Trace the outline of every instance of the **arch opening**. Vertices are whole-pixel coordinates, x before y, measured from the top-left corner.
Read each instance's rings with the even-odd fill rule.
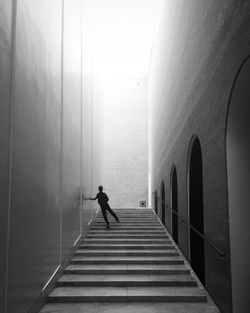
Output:
[[[175,166],[172,168],[171,175],[171,208],[173,209],[172,214],[172,220],[171,218],[172,224],[172,236],[175,242],[178,243],[178,215],[175,213],[178,213],[178,189],[177,176],[177,172]]]
[[[204,234],[204,219],[203,196],[203,183],[202,160],[202,154],[200,142],[197,136],[194,136],[191,141],[190,149],[189,154],[189,181],[188,185],[189,187],[189,220],[190,224],[202,234]],[[205,285],[205,259],[204,240],[195,232],[190,228],[190,234],[189,238],[190,244],[190,262],[192,267],[203,284]]]
[[[250,106],[249,102],[250,96],[249,82],[250,78],[250,55],[243,63],[239,70],[234,82],[229,103],[229,107],[227,121],[227,136],[226,140],[227,154],[228,199],[229,211],[229,220],[231,259],[232,296],[233,310],[234,313],[243,313],[248,312],[250,305],[250,299],[247,293],[250,289],[249,274],[249,265],[250,251],[249,247],[250,229],[250,195],[249,191],[250,181],[250,122]]]
[[[162,182],[161,185],[161,208],[162,214],[161,213],[162,221],[162,222],[165,226],[165,189],[164,182]]]

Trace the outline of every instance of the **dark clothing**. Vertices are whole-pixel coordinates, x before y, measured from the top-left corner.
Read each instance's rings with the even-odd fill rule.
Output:
[[[107,212],[105,211],[107,211],[117,220],[115,221],[119,221],[117,216],[114,212],[110,207],[108,203],[107,202],[105,206],[101,206],[101,209],[103,217],[107,225],[109,225],[109,222],[107,216]]]
[[[96,198],[97,200],[98,198],[98,204],[101,206],[107,204],[107,203],[109,200],[108,195],[107,197],[106,193],[101,192],[97,193]]]
[[[109,199],[106,193],[100,192],[96,195],[96,199],[98,199],[98,202],[101,208],[102,214],[105,221],[108,226],[109,224],[109,222],[107,216],[107,211],[117,220],[115,221],[119,221],[118,217],[117,216],[110,207],[108,203]]]

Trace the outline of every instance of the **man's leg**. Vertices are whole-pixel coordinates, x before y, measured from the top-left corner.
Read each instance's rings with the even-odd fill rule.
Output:
[[[106,208],[102,207],[101,208],[102,214],[105,221],[107,225],[108,226],[109,226],[109,222],[107,216]]]
[[[116,214],[115,213],[107,203],[106,210],[117,220],[115,221],[119,222],[119,220]]]

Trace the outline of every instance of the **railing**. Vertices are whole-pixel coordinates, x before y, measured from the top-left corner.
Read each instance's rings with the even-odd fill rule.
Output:
[[[161,197],[156,197],[162,202],[160,203],[164,203],[166,207],[169,211],[171,211],[184,223],[191,229],[200,237],[211,247],[218,253],[220,257],[226,257],[226,254],[219,249],[208,239],[202,233],[189,223],[187,219],[182,216],[174,209],[168,206],[166,202],[161,199],[159,198]]]

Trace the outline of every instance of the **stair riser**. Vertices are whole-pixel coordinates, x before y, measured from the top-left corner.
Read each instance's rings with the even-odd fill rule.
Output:
[[[180,302],[206,302],[206,296],[151,296],[139,296],[135,295],[133,296],[76,296],[54,297],[49,296],[48,301],[49,302],[59,303],[62,302],[116,302],[169,302],[173,303]]]
[[[164,265],[183,265],[184,263],[184,261],[180,260],[149,260],[145,259],[141,260],[121,260],[117,259],[119,260],[72,260],[71,259],[70,264],[84,264],[88,265],[97,264],[103,264],[107,265],[114,264],[122,264],[131,265],[136,264],[136,265],[140,264],[142,265],[146,264],[155,265],[159,264]]]
[[[133,218],[135,217],[128,218],[119,216],[119,218],[120,222],[125,223],[158,223],[159,225],[159,221],[156,217],[140,218]],[[104,223],[104,218],[98,218],[94,220],[93,223]],[[110,218],[110,222],[113,223],[118,223],[112,218]]]
[[[153,246],[154,244],[158,246],[163,246],[171,244],[171,241],[169,240],[156,240],[152,241],[146,240],[128,240],[126,239],[122,240],[104,239],[100,240],[96,239],[88,240],[85,239],[83,242],[83,245],[95,245],[93,244],[100,245],[108,245],[108,246],[113,244],[117,245],[121,244],[122,245],[148,245]]]
[[[136,246],[122,245],[124,246],[100,245],[101,246],[94,245],[87,245],[83,246],[80,246],[80,249],[85,250],[106,250],[104,249],[111,250],[171,250],[176,248],[174,246],[164,245],[150,246],[152,245],[144,246],[139,246],[141,245]]]
[[[164,228],[160,227],[124,227],[110,226],[110,229],[107,229],[106,226],[101,226],[103,227],[92,227],[91,226],[90,231],[114,231],[129,231],[127,232],[134,231],[145,231],[143,232],[152,231],[164,231]]]
[[[133,214],[129,213],[125,213],[127,214],[113,211],[115,212],[117,216],[124,218],[136,218],[140,219],[149,218],[156,218],[158,217],[154,214],[146,213],[148,214],[136,213]],[[99,214],[95,217],[98,218],[103,218],[102,214]],[[108,216],[110,216],[109,214]]]
[[[156,217],[144,218],[133,218],[135,217],[128,218],[122,217],[120,216],[119,220],[121,221],[119,222],[126,223],[158,223],[159,225],[159,221]],[[104,223],[104,218],[95,218],[97,219],[93,220],[93,223]],[[109,220],[112,223],[117,223],[113,218]]]
[[[116,281],[93,281],[89,282],[57,282],[56,286],[59,287],[194,287],[198,284],[194,281],[185,281],[181,282],[175,281],[131,281],[120,281],[122,282]]]
[[[145,215],[125,215],[118,213],[117,212],[117,216],[121,219],[126,220],[135,220],[135,219],[139,221],[146,220],[157,220],[158,222],[158,219],[156,215],[147,214]],[[98,221],[103,221],[103,216],[101,215],[99,215],[93,220]],[[113,217],[111,217],[108,213],[108,217],[110,217],[113,221]]]
[[[153,270],[135,269],[137,270],[130,269],[132,270],[126,269],[124,270],[120,269],[118,270],[114,269],[104,270],[100,269],[96,270],[91,270],[87,269],[89,270],[64,270],[64,274],[85,275],[96,274],[96,275],[100,274],[111,275],[121,274],[120,275],[128,274],[132,274],[136,275],[140,274],[153,275],[187,275],[191,273],[188,269],[172,270]]]
[[[160,257],[175,256],[179,255],[177,253],[167,252],[158,253],[154,252],[150,253],[140,252],[132,252],[134,251],[123,252],[117,253],[119,252],[114,253],[104,252],[90,252],[86,253],[86,251],[80,251],[75,253],[76,256],[82,256],[80,255],[87,257],[97,257],[101,256],[108,257],[120,257],[124,256],[133,257]]]
[[[157,219],[157,216],[153,214],[128,214],[130,213],[126,214],[123,214],[119,212],[115,212],[118,217],[120,218],[124,218],[127,219],[125,218],[132,219],[130,218],[143,219]],[[100,219],[104,218],[103,217],[102,214],[100,214],[95,218]],[[108,215],[108,216],[112,217],[109,215]]]
[[[126,217],[118,216],[120,223],[140,223],[158,223],[159,225],[159,220],[155,217],[146,217],[142,218],[136,217]],[[92,221],[92,223],[104,223],[104,219],[103,216]],[[108,219],[110,222],[111,223],[117,223],[116,220],[108,215]]]
[[[163,236],[167,234],[166,233],[164,230],[160,231],[152,230],[117,230],[111,228],[111,229],[107,230],[109,229],[95,230],[96,231],[90,230],[88,234],[90,235],[94,234],[99,235],[97,234],[102,235],[109,234],[113,236],[125,234],[132,235],[140,234],[141,235],[150,235],[151,238],[151,235],[159,235]],[[129,238],[128,236],[127,238]]]
[[[109,222],[110,226],[115,227],[148,227],[157,227],[162,226],[158,223],[139,223],[123,222],[117,223],[113,222]],[[98,223],[93,223],[92,222],[91,227],[106,227],[106,223],[102,222]]]
[[[152,239],[152,238],[157,240],[160,239],[164,240],[169,238],[168,236],[164,234],[165,235],[151,235],[153,236],[147,235],[135,235],[117,234],[115,237],[117,239],[142,239],[146,240],[148,239]],[[108,239],[114,239],[114,236],[115,235],[111,235],[106,233],[102,235],[89,235],[85,238],[88,239]]]

